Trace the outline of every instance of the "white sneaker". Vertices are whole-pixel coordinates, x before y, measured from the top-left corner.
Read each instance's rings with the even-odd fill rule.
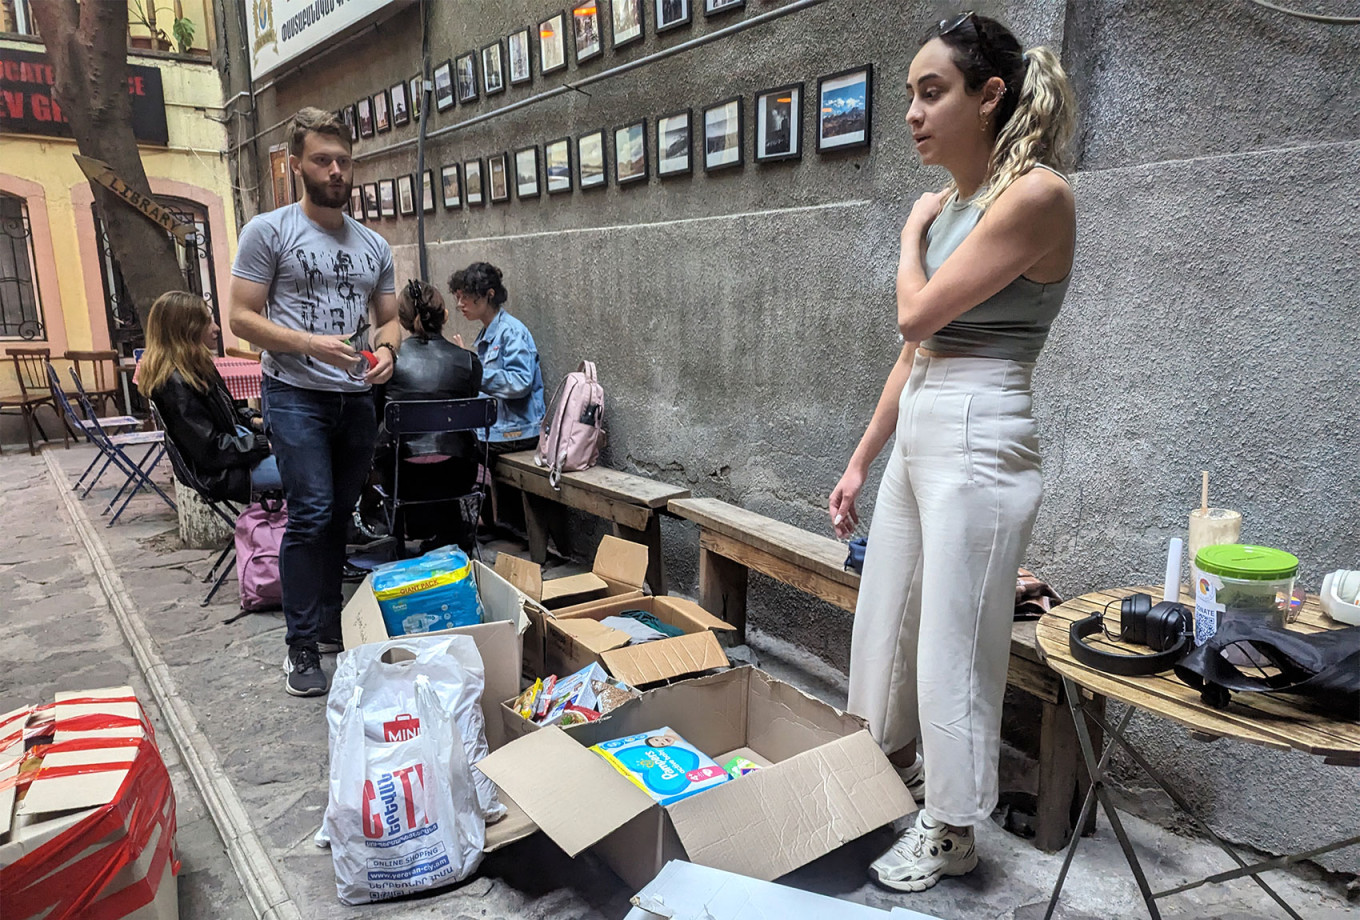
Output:
[[[919,753],[910,767],[895,767],[896,771],[914,800],[918,806],[925,804],[925,779],[924,758]]]
[[[932,887],[945,875],[960,876],[972,871],[978,864],[972,827],[957,833],[920,810],[915,826],[904,832],[894,844],[869,867],[869,876],[883,886],[899,891],[918,892]]]

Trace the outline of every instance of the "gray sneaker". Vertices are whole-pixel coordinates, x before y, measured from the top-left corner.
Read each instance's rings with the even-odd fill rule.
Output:
[[[933,887],[944,875],[959,876],[972,871],[978,864],[972,827],[957,832],[920,811],[914,826],[903,833],[896,842],[869,867],[869,876],[879,884],[897,891],[918,892]]]
[[[309,646],[289,647],[284,664],[284,670],[287,675],[285,689],[291,695],[303,697],[325,695],[328,690],[328,679],[320,664],[320,657],[316,648]]]
[[[917,753],[914,763],[909,767],[894,767],[897,773],[918,806],[924,804],[926,800],[924,758]]]

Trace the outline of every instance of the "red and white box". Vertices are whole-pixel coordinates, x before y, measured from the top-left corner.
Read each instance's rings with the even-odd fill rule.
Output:
[[[25,707],[0,716],[0,916],[8,920],[74,920],[178,920],[175,799],[168,771],[156,746],[154,732],[131,687],[57,693],[54,703]]]

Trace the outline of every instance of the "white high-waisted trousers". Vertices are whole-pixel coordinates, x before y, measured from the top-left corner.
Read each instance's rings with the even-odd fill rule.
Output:
[[[936,820],[965,827],[987,819],[997,802],[1001,712],[1007,674],[1017,571],[1039,507],[1042,488],[1036,427],[1031,415],[1031,364],[984,358],[931,358],[918,353],[900,400],[896,436],[874,508],[852,636],[848,707],[866,720],[875,739],[888,754],[917,739],[926,765],[926,811]]]

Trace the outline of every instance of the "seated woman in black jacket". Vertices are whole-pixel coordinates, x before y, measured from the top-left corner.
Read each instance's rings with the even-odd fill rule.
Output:
[[[397,297],[400,322],[411,334],[401,345],[393,374],[385,386],[378,413],[382,419],[382,403],[393,401],[461,399],[477,397],[483,371],[477,355],[455,345],[441,336],[448,315],[441,293],[432,286],[411,279]],[[477,440],[471,432],[450,432],[405,438],[402,445],[401,493],[405,500],[424,500],[457,497],[474,490],[480,453]],[[469,545],[470,529],[461,526],[455,505],[436,505],[405,510],[405,533],[412,538],[425,538],[425,548],[455,542]],[[393,465],[392,440],[381,426],[375,463],[386,490],[391,494]]]
[[[138,388],[153,402],[164,423],[167,436],[211,500],[249,501],[253,492],[281,490],[277,464],[261,431],[258,414],[235,405],[212,360],[220,331],[206,302],[196,294],[173,290],[160,296],[152,305],[146,324],[146,349],[140,363]]]

